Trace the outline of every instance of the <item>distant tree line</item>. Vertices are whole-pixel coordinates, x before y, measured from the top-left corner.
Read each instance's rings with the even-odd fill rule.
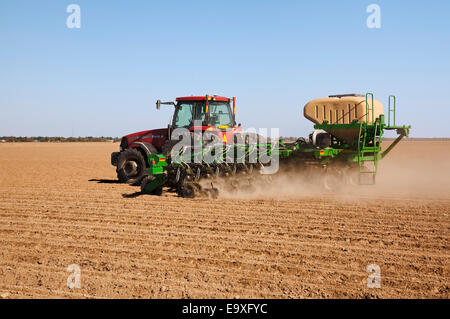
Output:
[[[50,137],[46,136],[28,137],[4,136],[0,138],[0,142],[117,142],[121,139],[117,137],[94,137],[90,136],[86,137]]]

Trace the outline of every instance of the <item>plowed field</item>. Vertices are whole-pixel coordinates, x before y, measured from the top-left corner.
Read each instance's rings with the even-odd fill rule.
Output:
[[[126,198],[121,195],[134,193],[137,189],[125,184],[116,183],[115,171],[109,162],[109,154],[119,148],[117,143],[0,143],[0,297],[5,298],[208,298],[376,298],[450,297],[449,281],[450,191],[450,141],[407,141],[401,143],[381,164],[377,186],[366,186],[359,190],[342,190],[336,194],[323,194],[301,185],[275,185],[266,192],[250,195],[226,195],[216,200],[179,198],[170,193],[160,197],[148,195]],[[81,271],[81,288],[68,289],[67,284],[67,266],[77,264]],[[365,270],[370,263],[380,266],[381,288],[367,287],[369,273]]]

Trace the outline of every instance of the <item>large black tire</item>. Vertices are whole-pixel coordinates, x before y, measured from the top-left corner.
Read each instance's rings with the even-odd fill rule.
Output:
[[[322,184],[325,191],[332,192],[336,192],[340,190],[345,183],[345,177],[343,169],[339,167],[327,167],[326,171],[323,172],[322,179]]]
[[[133,148],[129,148],[122,152],[121,151],[118,161],[117,170],[117,175],[120,182],[127,183],[133,185],[138,184],[146,174],[146,167],[147,167],[145,158],[141,152],[137,149]]]

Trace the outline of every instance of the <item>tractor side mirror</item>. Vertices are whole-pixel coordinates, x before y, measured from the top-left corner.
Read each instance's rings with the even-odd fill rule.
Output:
[[[162,104],[167,105],[172,105],[176,107],[176,106],[175,102],[162,102],[159,100],[157,100],[156,105],[156,109],[159,110],[160,110],[160,108]]]

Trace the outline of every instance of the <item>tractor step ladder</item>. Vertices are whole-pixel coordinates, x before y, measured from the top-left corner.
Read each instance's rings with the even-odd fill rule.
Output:
[[[375,184],[375,178],[378,168],[379,153],[380,149],[381,135],[381,124],[380,120],[374,118],[374,99],[372,93],[366,93],[366,121],[361,121],[359,134],[358,147],[359,180],[359,184],[364,184],[371,185]],[[369,183],[362,183],[362,176],[366,176],[368,175],[372,177]],[[372,103],[370,108],[368,103],[369,95]],[[369,110],[371,113],[371,122],[369,122]],[[371,164],[371,167],[367,167],[365,164]]]
[[[396,114],[396,98],[394,95],[390,95],[389,97],[388,104],[388,127],[391,127],[391,114],[393,114],[393,127],[397,126],[396,125],[396,118],[395,120]],[[391,101],[393,101],[392,106],[391,105]]]

